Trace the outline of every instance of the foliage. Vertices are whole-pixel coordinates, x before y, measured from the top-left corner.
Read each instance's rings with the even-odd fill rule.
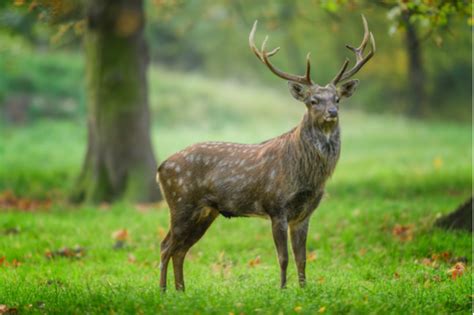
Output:
[[[53,199],[53,205],[23,212],[19,205],[1,209],[0,232],[0,304],[20,312],[81,313],[230,313],[300,313],[304,314],[377,313],[391,314],[414,313],[432,314],[470,311],[472,268],[464,262],[471,252],[471,235],[433,229],[432,224],[438,216],[454,207],[471,192],[470,135],[470,127],[444,123],[422,123],[389,116],[366,115],[349,110],[351,104],[342,104],[343,152],[339,166],[328,187],[328,193],[312,219],[308,244],[308,286],[303,291],[297,287],[294,263],[290,263],[289,289],[278,290],[278,268],[268,222],[260,219],[218,219],[201,241],[190,251],[185,267],[188,291],[183,295],[171,289],[164,295],[158,290],[159,241],[163,238],[169,223],[169,214],[164,204],[150,206],[123,204],[72,208],[60,201],[79,165],[86,136],[83,126],[71,123],[44,121],[25,127],[5,130],[1,152],[4,167],[0,169],[0,190],[12,188],[19,194]],[[277,101],[265,93],[255,105],[259,114],[258,123],[248,109],[232,108],[250,119],[212,129],[203,128],[205,122],[177,126],[173,129],[157,126],[153,133],[162,158],[194,142],[207,140],[258,141],[285,131],[297,122],[304,109],[297,102],[289,113],[286,99]],[[282,118],[268,120],[264,110]]]
[[[423,122],[387,115],[368,115],[352,109],[367,99],[364,90],[372,88],[368,81],[363,81],[359,90],[348,102],[341,103],[343,150],[340,163],[328,186],[328,193],[311,221],[308,249],[308,286],[305,290],[298,289],[294,265],[290,262],[288,290],[278,290],[278,268],[268,221],[257,219],[218,219],[205,236],[190,252],[185,267],[188,291],[183,295],[171,289],[164,295],[158,289],[159,243],[168,229],[169,215],[165,205],[104,204],[98,207],[72,208],[62,201],[72,186],[83,156],[87,135],[84,120],[35,120],[30,125],[13,127],[2,124],[0,183],[0,191],[12,190],[11,194],[0,194],[0,310],[43,313],[197,313],[224,314],[278,313],[327,314],[354,313],[432,314],[470,311],[472,267],[464,262],[471,252],[471,235],[447,232],[431,228],[437,216],[449,211],[471,193],[471,141],[469,124],[441,122]],[[192,143],[209,140],[222,140],[248,143],[262,141],[286,131],[298,123],[305,107],[290,99],[284,82],[273,82],[280,91],[258,86],[252,81],[218,80],[196,73],[183,73],[153,67],[150,72],[151,83],[150,100],[154,117],[154,142],[161,160]],[[40,80],[39,75],[32,78],[35,95],[51,92],[62,96],[50,100],[72,97],[79,91],[82,60],[76,53],[32,54],[29,50],[20,49],[1,67],[8,70],[8,64],[20,72],[42,73],[42,67],[53,67],[61,80]],[[9,73],[6,82],[15,76]]]

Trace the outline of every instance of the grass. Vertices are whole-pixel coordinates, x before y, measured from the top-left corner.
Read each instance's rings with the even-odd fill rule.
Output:
[[[289,265],[289,288],[283,291],[278,289],[278,268],[268,220],[218,218],[205,236],[190,252],[185,263],[186,293],[174,293],[170,269],[169,291],[163,295],[158,288],[159,242],[168,225],[169,216],[165,206],[146,208],[121,203],[106,207],[85,206],[74,208],[61,201],[73,185],[84,154],[86,131],[84,121],[41,121],[25,127],[2,127],[0,182],[0,190],[13,190],[16,194],[36,198],[53,198],[54,204],[48,211],[24,212],[12,209],[0,213],[0,254],[10,264],[0,266],[0,302],[25,313],[84,313],[253,314],[303,313],[408,314],[471,313],[472,293],[471,234],[442,231],[431,226],[437,217],[453,209],[471,194],[471,131],[469,125],[418,122],[391,116],[369,115],[349,110],[350,104],[360,102],[357,96],[342,106],[343,150],[338,167],[327,188],[328,193],[311,220],[308,248],[312,258],[307,267],[308,284],[305,289],[298,288],[294,263]],[[165,105],[159,105],[159,94],[152,89],[150,99],[155,112],[163,111],[163,115],[153,129],[154,143],[160,159],[194,142],[209,140],[257,142],[284,132],[297,123],[303,112],[302,106],[291,100],[287,93],[237,83],[206,80],[198,75],[187,75],[164,72],[169,81],[159,88]],[[449,253],[451,257],[466,257],[469,261],[466,273],[454,281],[447,272],[454,262],[431,259],[433,254]],[[64,247],[82,246],[87,253],[78,259],[60,257],[48,260],[44,253]],[[111,234],[122,227],[128,230],[130,239],[124,249],[115,250]],[[398,224],[407,227],[406,234],[394,235],[393,230]],[[159,71],[152,70],[152,82],[159,82]],[[18,267],[11,266],[13,259],[21,263]],[[6,233],[14,227],[19,233]],[[170,105],[187,104],[185,108]]]

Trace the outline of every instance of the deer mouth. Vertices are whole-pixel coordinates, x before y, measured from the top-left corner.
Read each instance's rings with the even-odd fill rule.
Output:
[[[337,122],[338,118],[337,116],[335,117],[325,117],[324,120],[325,123],[333,123]]]

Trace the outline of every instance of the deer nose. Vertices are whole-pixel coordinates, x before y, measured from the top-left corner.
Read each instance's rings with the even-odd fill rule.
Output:
[[[337,109],[333,107],[328,109],[328,113],[331,118],[337,117],[338,113]]]

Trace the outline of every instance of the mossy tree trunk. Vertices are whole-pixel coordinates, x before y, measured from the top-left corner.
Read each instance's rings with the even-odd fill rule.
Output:
[[[422,117],[426,115],[428,111],[426,100],[425,88],[426,80],[423,64],[421,44],[416,27],[410,19],[410,13],[407,12],[402,14],[402,17],[406,27],[406,33],[405,37],[408,60],[408,80],[409,106],[408,110],[411,115],[415,117]]]
[[[155,182],[156,161],[153,152],[151,143],[146,71],[148,63],[147,48],[143,33],[144,21],[143,0],[91,0],[87,2],[86,15],[87,28],[84,41],[86,61],[86,76],[88,99],[88,145],[82,171],[72,198],[75,202],[110,202],[116,200],[125,200],[139,202],[149,202],[160,198],[159,188]]]

